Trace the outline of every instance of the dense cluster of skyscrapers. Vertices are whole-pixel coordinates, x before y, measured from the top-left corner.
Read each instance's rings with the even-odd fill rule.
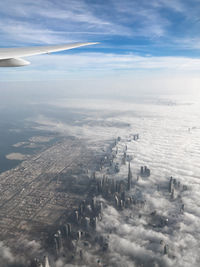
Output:
[[[43,260],[41,262],[40,260],[35,258],[35,259],[32,260],[30,267],[50,267],[48,256],[45,256]]]
[[[131,194],[131,189],[139,178],[140,177],[149,177],[151,174],[150,169],[146,166],[141,166],[137,178],[137,180],[133,181],[133,177],[131,169],[131,158],[127,154],[127,144],[123,151],[121,159],[121,164],[124,165],[128,162],[128,169],[127,178],[119,180],[108,178],[104,171],[103,178],[98,178],[94,170],[91,176],[90,183],[88,190],[88,195],[86,199],[80,202],[79,206],[73,210],[66,223],[59,228],[53,235],[53,246],[56,257],[61,256],[64,252],[68,251],[68,255],[69,257],[68,262],[78,256],[81,262],[84,258],[84,249],[77,249],[79,242],[83,241],[98,244],[102,251],[106,251],[109,247],[109,243],[105,236],[97,235],[96,228],[98,221],[102,219],[103,201],[98,200],[98,196],[101,196],[117,209],[120,210],[131,207],[131,205],[139,204],[142,208],[145,204],[145,200],[137,198],[137,197]],[[109,154],[105,155],[100,161],[100,173],[103,169],[107,168],[116,173],[120,171],[120,164],[115,161],[118,153],[117,143],[122,139],[118,136]],[[168,189],[172,200],[175,198],[175,191],[181,190],[183,191],[187,189],[185,185],[181,186],[180,182],[172,177],[171,176]],[[158,214],[154,211],[150,215],[153,227],[165,227],[168,223],[168,219]],[[44,257],[43,263],[37,260],[33,260],[31,267],[50,267],[48,257]],[[162,243],[164,255],[168,254],[168,244]],[[139,139],[139,134],[132,135],[134,141]],[[184,204],[182,204],[181,209],[182,213],[184,210]]]
[[[150,174],[150,170],[151,169],[147,168],[147,166],[141,166],[140,171],[140,175],[144,177],[146,176],[146,177],[150,176],[151,172]]]

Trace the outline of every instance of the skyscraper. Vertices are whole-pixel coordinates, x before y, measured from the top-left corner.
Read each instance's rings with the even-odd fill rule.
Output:
[[[132,176],[132,174],[130,166],[130,162],[129,161],[128,174],[128,179],[127,190],[130,190],[131,186]]]
[[[48,256],[45,256],[44,259],[44,267],[50,267],[49,260],[48,261]]]

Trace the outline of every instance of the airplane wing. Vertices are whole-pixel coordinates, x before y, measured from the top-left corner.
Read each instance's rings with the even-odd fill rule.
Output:
[[[62,45],[50,46],[40,46],[30,47],[10,48],[0,48],[0,67],[16,67],[28,65],[31,63],[21,58],[22,57],[37,55],[42,54],[48,54],[53,52],[57,52],[71,49],[83,46],[98,44],[96,43],[75,43],[71,44]]]

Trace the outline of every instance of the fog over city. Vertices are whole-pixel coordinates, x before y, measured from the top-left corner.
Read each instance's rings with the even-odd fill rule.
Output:
[[[102,218],[97,224],[96,232],[109,238],[109,249],[105,253],[104,260],[111,266],[198,266],[199,258],[199,245],[200,235],[198,228],[200,217],[198,210],[200,197],[199,192],[200,185],[199,180],[200,170],[198,162],[199,152],[199,139],[200,123],[198,113],[200,103],[193,96],[156,96],[128,101],[97,99],[59,99],[53,103],[49,102],[37,111],[26,117],[26,123],[39,133],[45,132],[52,136],[56,135],[60,138],[71,136],[85,140],[89,148],[100,149],[102,142],[106,144],[109,140],[113,140],[120,136],[122,140],[117,144],[118,150],[116,161],[121,162],[124,146],[127,145],[127,154],[131,157],[132,187],[129,194],[145,200],[145,205],[141,207],[136,205],[125,209],[118,209],[100,195],[96,198],[103,203]],[[28,240],[22,235],[18,242],[21,250],[27,250],[25,260],[22,255],[17,256],[1,241],[1,261],[11,265],[19,261],[20,265],[26,262],[27,256],[48,254],[39,242],[34,240]],[[93,247],[88,247],[84,257],[86,267],[95,264],[98,253]],[[185,189],[177,190],[172,200],[168,188],[171,176],[178,181]],[[117,180],[126,179],[128,163],[124,165],[120,163],[120,170],[117,174],[107,173],[110,180],[113,176]],[[83,266],[80,261],[70,265],[62,256],[56,260],[49,255],[50,261],[56,266]],[[140,166],[148,166],[151,171],[150,177],[141,177],[137,182]],[[136,141],[132,141],[131,135],[135,133],[139,133],[140,138]],[[163,218],[167,219],[166,225],[159,225],[159,221]],[[163,253],[165,245],[167,246],[167,253]],[[50,114],[46,110],[51,110]],[[97,175],[101,175],[97,170]]]
[[[200,3],[195,0],[123,0],[92,1],[88,0],[65,0],[61,1],[49,0],[8,0],[0,3],[0,48],[6,48],[59,45],[67,45],[71,43],[95,43],[95,45],[81,47],[57,53],[21,58],[31,62],[30,65],[17,68],[0,67],[0,267],[71,267],[75,266],[132,267],[198,267],[200,263],[200,167],[199,163],[200,151],[200,59],[199,55],[200,43],[199,23]]]
[[[199,154],[199,134],[200,128],[199,111],[199,101],[190,101],[186,98],[173,96],[168,98],[162,97],[149,100],[149,103],[123,103],[113,102],[107,110],[104,103],[98,103],[95,110],[95,101],[89,100],[85,108],[91,108],[93,119],[98,112],[98,119],[103,112],[103,126],[100,119],[93,121],[94,126],[87,118],[82,126],[75,126],[70,129],[65,123],[57,123],[47,119],[41,119],[42,127],[50,127],[62,133],[66,131],[74,131],[74,134],[89,136],[93,138],[104,138],[117,135],[126,137],[132,132],[139,132],[141,137],[137,142],[128,144],[128,153],[133,156],[132,170],[136,180],[138,168],[143,165],[148,165],[152,172],[151,177],[141,182],[142,193],[147,202],[145,211],[150,213],[159,209],[159,213],[169,219],[169,224],[161,231],[147,228],[149,218],[145,216],[138,219],[134,210],[119,212],[109,205],[103,212],[103,219],[98,226],[98,231],[108,235],[111,229],[117,229],[109,238],[109,245],[110,251],[108,256],[111,265],[116,266],[131,266],[139,264],[144,264],[144,266],[154,266],[156,262],[160,266],[197,266],[199,261],[199,247],[200,233],[198,229],[200,214],[198,211],[200,195],[200,183],[199,182],[200,170],[198,162]],[[167,188],[167,183],[171,175],[189,188],[188,190],[181,194],[181,199],[171,202],[168,197],[168,192],[163,189],[157,190],[157,184],[162,188]],[[163,256],[162,252],[161,239],[169,246],[169,257]],[[185,204],[184,213],[180,213],[180,201]],[[127,176],[125,168],[121,175]],[[127,124],[126,128],[123,124]]]

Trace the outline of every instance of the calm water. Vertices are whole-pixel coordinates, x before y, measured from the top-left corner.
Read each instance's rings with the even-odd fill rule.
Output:
[[[30,140],[28,139],[35,136],[54,137],[48,142],[44,142],[42,148],[43,148],[48,146],[60,139],[63,135],[59,131],[59,130],[52,127],[42,127],[46,120],[51,120],[57,123],[61,122],[66,123],[71,126],[77,121],[83,120],[86,116],[84,113],[82,114],[71,108],[67,109],[46,104],[35,104],[29,105],[24,104],[20,105],[11,105],[7,107],[3,105],[0,109],[0,172],[2,172],[18,165],[21,162],[18,160],[8,160],[5,155],[15,152],[25,154],[32,154],[38,152],[42,147],[31,148],[23,147],[24,146],[17,147],[13,147],[13,145],[19,142],[26,142]],[[66,131],[64,135],[69,135]]]

